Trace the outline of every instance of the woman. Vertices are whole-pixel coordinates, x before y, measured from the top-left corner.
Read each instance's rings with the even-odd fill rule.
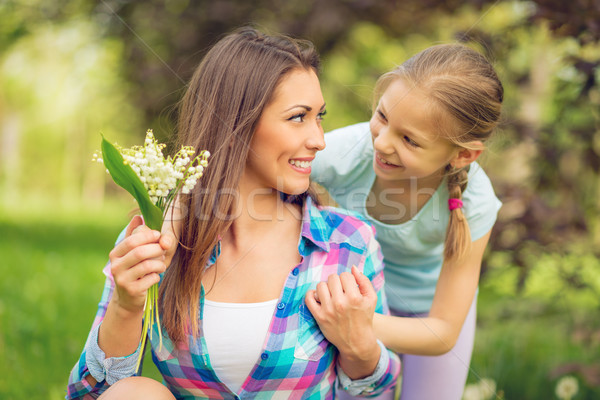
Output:
[[[90,393],[104,393],[101,398],[314,398],[332,398],[338,385],[353,395],[374,395],[393,386],[399,371],[399,360],[376,340],[372,327],[373,311],[385,312],[381,256],[371,228],[363,221],[347,213],[319,207],[308,193],[311,160],[325,147],[320,122],[326,110],[317,76],[318,56],[310,44],[283,37],[266,36],[252,29],[243,29],[222,39],[210,50],[194,74],[180,108],[178,131],[180,143],[211,151],[211,161],[196,189],[189,195],[181,195],[182,209],[188,210],[182,219],[181,247],[167,270],[164,254],[170,248],[167,237],[143,227],[137,218],[128,226],[125,236],[110,253],[110,272],[94,326],[83,353],[70,378],[68,398],[80,398]],[[354,339],[349,341],[337,334],[325,337],[304,304],[304,294],[333,273],[348,277],[351,265],[360,279],[370,280],[375,288],[361,294],[355,284],[339,288],[327,303],[341,307],[349,305],[364,311],[351,316],[363,319],[358,330],[347,320],[341,320]],[[143,307],[147,289],[159,280],[163,344],[159,346],[157,333],[150,338],[154,361],[164,378],[164,386],[146,378],[134,377],[133,367],[138,356]]]

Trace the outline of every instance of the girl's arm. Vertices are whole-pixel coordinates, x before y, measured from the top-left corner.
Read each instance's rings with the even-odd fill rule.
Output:
[[[378,314],[374,317],[374,326],[377,337],[390,349],[402,354],[435,355],[443,354],[451,350],[455,345],[474,298],[478,286],[482,257],[490,237],[491,231],[472,243],[470,255],[466,257],[467,261],[459,264],[445,262],[442,267],[436,289],[431,309],[428,316],[423,318],[414,318],[396,317]],[[395,290],[388,287],[387,290]]]
[[[384,291],[383,260],[380,247],[374,236],[374,229],[365,224],[359,227],[367,242],[362,245],[354,244],[360,247],[364,246],[363,260],[351,268],[351,273],[347,271],[329,276],[327,282],[318,283],[316,290],[308,291],[305,298],[306,304],[325,336],[339,350],[338,365],[339,386],[349,394],[355,396],[375,397],[395,386],[400,370],[400,361],[397,355],[384,347],[381,341],[377,340],[373,326],[373,314],[378,313],[389,313]]]
[[[354,381],[372,375],[382,354],[377,342],[372,322],[378,298],[369,279],[354,266],[351,273],[343,272],[339,275],[330,275],[327,282],[321,282],[316,286],[316,291],[308,291],[305,300],[307,306],[319,324],[320,328],[327,339],[336,346],[340,354],[339,363],[344,372]]]

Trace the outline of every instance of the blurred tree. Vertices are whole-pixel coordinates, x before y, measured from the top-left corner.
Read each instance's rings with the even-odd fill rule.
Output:
[[[87,0],[47,2],[32,0],[24,3],[8,0],[0,4],[0,49],[3,53],[0,98],[1,138],[0,186],[12,187],[22,179],[8,168],[35,165],[16,156],[33,141],[17,133],[26,131],[31,139],[42,130],[27,127],[33,122],[18,116],[17,109],[34,112],[45,109],[56,118],[63,117],[63,124],[47,131],[70,154],[88,151],[77,142],[82,132],[117,131],[142,138],[145,129],[138,128],[141,119],[163,139],[173,131],[174,108],[189,77],[206,50],[226,32],[246,24],[313,40],[324,60],[322,83],[330,112],[325,123],[327,130],[369,118],[372,86],[378,76],[421,49],[438,42],[462,41],[480,49],[495,61],[506,87],[505,126],[488,165],[495,184],[505,203],[491,243],[494,250],[510,252],[509,265],[518,265],[517,287],[524,288],[532,255],[550,251],[569,252],[572,244],[584,242],[593,253],[600,247],[600,136],[599,45],[600,3],[596,0],[559,1],[425,0],[382,1],[372,0],[256,0],[251,2],[239,0],[149,0],[141,3],[125,0],[104,0],[98,3]],[[86,177],[72,171],[86,168],[82,162],[67,158],[56,170],[64,171],[62,180],[77,180],[79,189],[63,187],[65,192],[82,192]],[[92,29],[70,44],[60,39],[60,27],[66,28],[75,21]],[[43,65],[60,65],[66,87],[54,86],[54,96],[38,97],[47,82],[57,82],[57,74]],[[103,65],[86,63],[95,57],[94,47],[109,59]],[[72,93],[73,78],[90,86]],[[52,107],[45,105],[50,97],[65,101],[73,95],[70,105],[55,101]],[[39,80],[23,78],[23,73],[44,78]],[[59,54],[62,64],[51,60],[51,55]],[[45,41],[33,37],[45,35],[53,39]]]
[[[129,88],[122,75],[122,43],[114,38],[105,38],[95,22],[84,15],[85,9],[79,5],[60,23],[46,20],[45,15],[51,15],[54,8],[32,0],[27,6],[17,7],[12,2],[2,3],[2,20],[7,24],[0,24],[7,34],[0,43],[2,50],[0,57],[0,151],[0,199],[4,204],[18,205],[26,198],[39,205],[54,200],[69,207],[87,202],[97,204],[103,200],[104,170],[90,162],[92,152],[100,146],[100,131],[111,137],[128,138],[138,127],[140,114],[128,97]]]

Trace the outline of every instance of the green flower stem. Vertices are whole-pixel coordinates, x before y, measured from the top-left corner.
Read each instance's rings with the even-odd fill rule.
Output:
[[[189,167],[194,164],[197,169],[201,163],[201,168],[207,167],[206,158],[210,156],[209,152],[203,151],[197,156],[183,169],[178,170],[183,173],[183,179],[177,179],[175,188],[169,188],[166,197],[156,185],[160,180],[145,174],[142,179],[137,175],[142,171],[146,174],[150,170],[144,166],[141,170],[137,160],[150,154],[151,158],[146,158],[146,163],[162,166],[162,160],[172,166],[176,164],[178,159],[194,155],[195,151],[191,146],[183,147],[174,158],[169,157],[164,160],[161,149],[165,146],[156,142],[151,130],[148,129],[144,148],[136,146],[130,149],[121,149],[102,138],[102,161],[116,184],[127,190],[136,200],[143,216],[145,225],[154,230],[161,231],[167,212],[180,191],[187,193],[190,189],[186,183],[193,174],[195,183],[202,174],[202,169],[192,174]],[[143,317],[142,334],[140,338],[141,352],[136,364],[136,372],[138,374],[148,337],[152,340],[153,328],[156,322],[159,336],[159,349],[161,349],[163,341],[158,306],[158,284],[154,284],[147,291]],[[146,151],[149,145],[151,150]],[[153,182],[148,181],[149,176]],[[131,167],[130,162],[135,168]],[[178,168],[183,165],[179,164]]]

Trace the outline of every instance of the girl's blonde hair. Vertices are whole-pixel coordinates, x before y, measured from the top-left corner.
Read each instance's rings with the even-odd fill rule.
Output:
[[[179,108],[178,137],[180,144],[191,145],[198,149],[208,149],[211,154],[209,165],[195,190],[190,194],[181,196],[181,204],[187,211],[182,225],[181,245],[171,266],[167,269],[160,287],[163,326],[174,343],[184,340],[187,334],[197,335],[199,326],[198,319],[202,278],[205,267],[221,235],[227,231],[233,220],[236,195],[249,152],[249,145],[262,112],[272,99],[279,84],[290,72],[298,69],[319,72],[319,56],[310,42],[297,40],[284,36],[266,35],[252,28],[242,28],[219,41],[207,54],[194,73]],[[288,202],[303,201],[305,196],[289,196]]]
[[[420,90],[431,100],[432,115],[437,126],[440,136],[463,148],[477,149],[473,142],[479,141],[485,143],[499,123],[504,90],[497,74],[490,62],[481,54],[465,45],[457,44],[444,44],[431,47],[417,54],[392,71],[381,76],[376,85],[375,94],[376,104],[383,93],[392,82],[399,79]],[[461,207],[451,211],[445,239],[444,258],[453,261],[460,260],[470,251],[471,237],[468,224]],[[446,177],[450,199],[461,199],[467,186],[469,166],[456,169],[449,164],[446,168]],[[452,123],[447,123],[449,115]]]

